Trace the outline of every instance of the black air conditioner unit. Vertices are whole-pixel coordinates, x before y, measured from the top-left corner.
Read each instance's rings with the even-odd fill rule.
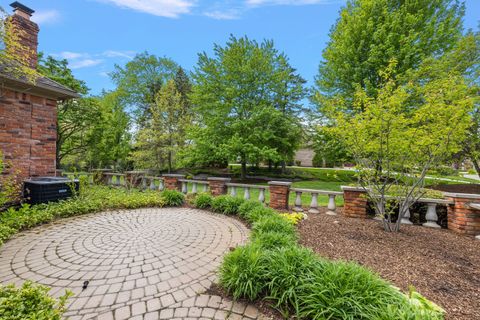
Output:
[[[61,200],[70,198],[73,194],[72,189],[78,192],[79,188],[79,183],[78,179],[73,180],[65,177],[35,177],[24,181],[23,194],[27,203],[32,204],[46,203],[48,202]]]

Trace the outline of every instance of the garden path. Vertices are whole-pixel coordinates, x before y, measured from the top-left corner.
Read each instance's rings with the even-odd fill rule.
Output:
[[[69,299],[68,309],[65,316],[72,320],[87,319],[133,319],[259,319],[263,317],[255,307],[204,293],[216,279],[216,273],[224,255],[229,249],[246,242],[249,230],[237,220],[196,209],[180,208],[165,208],[116,211],[92,214],[62,220],[21,233],[0,248],[0,281],[4,284],[13,282],[19,285],[27,279],[52,287],[51,295],[61,296],[69,288],[75,295]],[[85,281],[89,281],[87,288],[82,289]]]

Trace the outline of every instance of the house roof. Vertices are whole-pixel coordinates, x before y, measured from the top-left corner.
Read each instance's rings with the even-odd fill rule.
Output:
[[[77,92],[61,84],[46,77],[40,76],[37,77],[34,82],[30,81],[25,77],[15,77],[6,72],[5,71],[5,67],[0,65],[0,81],[4,87],[19,91],[41,96],[56,100],[63,100],[82,97]]]

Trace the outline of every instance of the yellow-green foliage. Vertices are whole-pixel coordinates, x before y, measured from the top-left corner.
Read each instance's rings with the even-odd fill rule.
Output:
[[[40,285],[35,285],[27,280],[21,287],[17,288],[13,285],[4,286],[0,285],[0,319],[17,320],[60,320],[65,310],[65,305],[68,298],[72,292],[67,292],[57,300],[48,295],[50,288]]]
[[[298,224],[301,220],[306,219],[306,215],[303,213],[282,213],[279,215],[294,225]]]

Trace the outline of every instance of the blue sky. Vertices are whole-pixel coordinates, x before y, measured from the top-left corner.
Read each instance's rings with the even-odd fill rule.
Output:
[[[86,81],[94,94],[104,89],[112,89],[113,85],[108,76],[115,63],[124,64],[137,53],[145,51],[161,56],[170,57],[188,70],[192,70],[197,61],[197,54],[202,51],[211,52],[213,43],[224,44],[230,34],[237,36],[245,35],[259,41],[263,39],[273,39],[277,47],[289,56],[292,64],[311,85],[320,63],[322,50],[328,40],[328,33],[338,16],[338,12],[346,0],[226,0],[222,1],[210,0],[19,0],[24,4],[35,10],[34,19],[40,24],[39,50],[54,56],[67,58],[76,76]],[[467,9],[465,23],[465,28],[477,28],[480,17],[480,0],[466,0]],[[1,6],[9,11],[9,1],[0,0]]]

